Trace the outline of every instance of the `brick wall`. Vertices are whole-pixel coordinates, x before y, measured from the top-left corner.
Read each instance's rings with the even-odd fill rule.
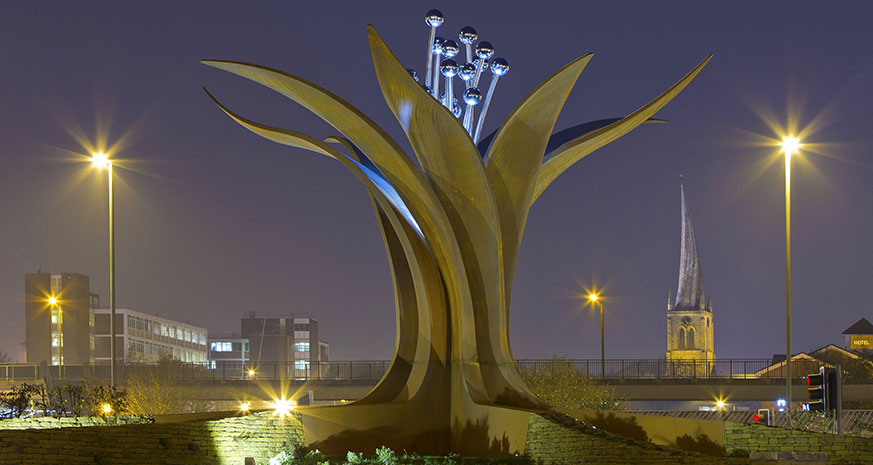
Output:
[[[267,411],[244,416],[219,419],[166,423],[127,424],[108,428],[81,424],[74,428],[15,430],[0,430],[0,464],[46,464],[69,465],[82,463],[97,464],[129,464],[242,465],[245,457],[254,457],[258,464],[266,464],[268,459],[280,451],[287,444],[301,444],[303,440],[302,425],[299,414],[294,413],[291,417],[277,418]]]
[[[672,449],[650,443],[644,443],[624,438],[596,429],[574,420],[566,415],[550,414],[541,415],[531,413],[525,453],[535,463],[543,465],[578,464],[592,463],[603,464],[635,464],[658,465],[687,464],[745,464],[750,463],[747,458],[715,457]]]
[[[733,422],[725,422],[725,447],[727,454],[737,450],[743,450],[751,452],[822,452],[828,454],[829,463],[855,463],[862,464],[873,463],[873,438],[866,438],[855,436],[838,435],[826,434],[759,425],[750,425]]]

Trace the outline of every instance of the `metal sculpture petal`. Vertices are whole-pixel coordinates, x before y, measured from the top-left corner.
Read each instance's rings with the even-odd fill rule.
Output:
[[[530,206],[552,181],[582,157],[647,121],[699,74],[709,57],[664,94],[625,118],[593,121],[552,134],[554,124],[572,87],[592,56],[588,54],[574,61],[543,82],[520,103],[496,132],[477,145],[449,107],[455,96],[447,94],[444,107],[430,89],[420,87],[370,25],[368,34],[375,71],[384,97],[409,140],[421,168],[371,120],[339,97],[301,78],[268,68],[237,62],[207,61],[203,63],[249,78],[298,102],[342,133],[322,141],[293,131],[266,126],[238,116],[215,101],[231,118],[249,130],[272,141],[332,157],[349,169],[367,188],[382,233],[394,284],[397,330],[394,359],[386,374],[365,398],[342,407],[312,407],[302,410],[306,443],[332,454],[355,450],[373,451],[378,445],[430,454],[456,452],[477,455],[509,455],[523,451],[529,412],[550,409],[527,389],[516,369],[509,342],[509,305],[514,269]],[[498,78],[509,71],[507,60],[495,58],[486,107]],[[443,67],[448,84],[457,66],[452,60]],[[474,91],[466,111],[471,113],[477,102]],[[486,59],[494,50],[483,46]]]

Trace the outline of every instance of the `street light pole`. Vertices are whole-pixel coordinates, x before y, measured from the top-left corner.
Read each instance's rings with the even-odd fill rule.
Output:
[[[99,168],[107,167],[108,176],[108,196],[109,218],[109,246],[110,304],[110,385],[115,388],[117,380],[117,372],[116,367],[117,355],[116,332],[116,309],[115,286],[115,252],[114,229],[114,198],[113,175],[113,165],[105,153],[99,152],[92,154],[91,161],[93,165]]]
[[[781,143],[782,148],[785,155],[785,214],[786,254],[786,411],[788,414],[788,425],[791,426],[791,418],[790,414],[792,399],[791,386],[792,384],[791,365],[791,272],[790,217],[791,157],[801,146],[800,142],[794,137],[785,137]]]
[[[605,380],[605,354],[604,331],[604,305],[602,300],[596,293],[592,292],[588,296],[590,302],[594,305],[599,304],[600,308],[600,318],[601,340],[601,378]]]
[[[604,326],[604,305],[602,300],[598,303],[600,303],[600,309],[601,343],[601,378],[605,380],[605,359]]]
[[[116,363],[117,355],[116,332],[116,307],[115,284],[115,251],[114,228],[114,199],[113,176],[113,167],[112,163],[107,161],[108,175],[109,222],[110,264],[110,342],[110,386],[116,387]]]

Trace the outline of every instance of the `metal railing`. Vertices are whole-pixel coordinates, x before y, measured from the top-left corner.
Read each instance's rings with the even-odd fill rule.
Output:
[[[771,417],[771,426],[824,433],[834,433],[834,415],[823,415],[818,412],[793,411],[790,426],[787,414],[776,412]],[[621,413],[644,415],[651,415],[706,420],[727,421],[752,424],[756,411],[731,411],[727,410],[691,411],[656,411],[640,410],[638,411],[626,411]],[[840,434],[873,437],[873,410],[842,410]]]
[[[516,360],[519,370],[526,373],[557,374],[563,371],[589,377],[610,380],[636,380],[645,381],[668,380],[785,380],[785,363],[774,364],[770,359],[729,359],[710,361],[688,360],[640,359],[606,360],[603,365],[599,359],[538,359]],[[390,361],[346,361],[312,362],[307,361],[265,362],[255,365],[249,362],[216,361],[199,364],[172,362],[172,372],[177,379],[194,381],[257,380],[328,380],[377,381],[384,375],[390,365]],[[22,381],[43,379],[68,380],[109,379],[109,365],[65,365],[61,367],[29,364],[0,364],[0,381]],[[873,363],[865,360],[846,361],[841,362],[844,383],[873,383]],[[792,373],[799,379],[809,373],[816,373],[822,362],[815,360],[792,361]],[[150,365],[135,363],[120,366],[120,375]]]

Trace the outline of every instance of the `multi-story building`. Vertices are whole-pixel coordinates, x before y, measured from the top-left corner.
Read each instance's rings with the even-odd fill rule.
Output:
[[[64,364],[86,364],[90,362],[90,284],[89,277],[78,273],[27,273],[25,277],[25,291],[26,351],[27,363],[40,363],[44,361],[53,365]]]
[[[31,273],[25,275],[26,363],[75,364],[108,364],[110,360],[110,309],[101,307],[99,296],[90,292],[89,276],[75,273]],[[116,309],[116,340],[118,361],[141,362],[156,361],[163,356],[193,363],[205,363],[207,359],[207,332],[204,328],[128,309]]]
[[[241,331],[237,333],[209,337],[209,349],[210,366],[217,369],[223,366],[225,370],[238,370],[243,374],[249,370],[267,369],[273,372],[280,369],[287,375],[297,378],[310,377],[311,363],[328,361],[329,347],[328,343],[318,339],[318,320],[307,316],[288,314],[269,314],[252,312],[241,318]]]
[[[196,326],[128,309],[116,309],[116,329],[118,358],[130,362],[154,362],[166,357],[184,362],[205,364],[207,360],[207,329]],[[109,363],[110,355],[109,309],[93,307],[94,327],[93,331],[94,345],[92,355],[94,363]]]

